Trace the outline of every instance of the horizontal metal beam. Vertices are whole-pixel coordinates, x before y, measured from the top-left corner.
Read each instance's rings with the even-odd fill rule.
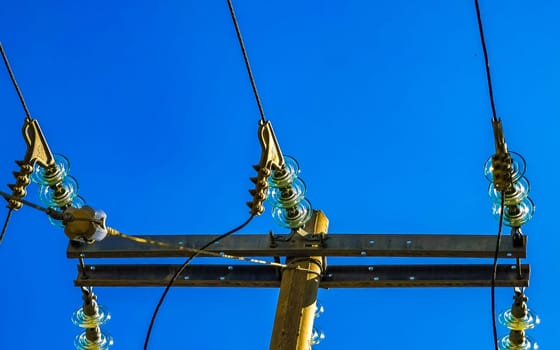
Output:
[[[227,237],[208,248],[213,254],[222,253],[238,256],[337,256],[374,257],[387,256],[412,257],[451,257],[490,258],[494,256],[496,241],[496,235],[401,234],[328,234],[323,243],[306,240],[298,236],[290,241],[272,240],[269,235],[255,234],[240,234]],[[119,237],[108,237],[102,241],[90,245],[71,242],[67,250],[67,257],[72,258],[84,257],[93,258],[161,257],[184,257],[193,254],[188,249],[197,249],[216,237],[215,235],[145,235],[137,236],[142,243]],[[523,237],[523,247],[514,247],[511,237],[504,237],[501,241],[499,257],[525,258],[527,237]]]
[[[321,288],[365,288],[388,287],[487,287],[491,285],[493,265],[362,265],[345,265],[341,266],[328,266],[320,283]],[[280,287],[281,269],[277,267],[257,265],[190,265],[179,276],[174,285],[188,287]],[[165,286],[181,265],[102,265],[85,265],[85,270],[78,266],[78,277],[75,281],[75,286],[130,286],[134,287],[153,286]],[[519,274],[516,265],[498,265],[496,287],[526,287],[529,283],[530,266],[523,264]]]

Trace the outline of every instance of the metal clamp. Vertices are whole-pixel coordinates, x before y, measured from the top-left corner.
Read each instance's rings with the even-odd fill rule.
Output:
[[[52,154],[37,120],[26,119],[22,129],[23,138],[27,145],[27,149],[23,160],[15,163],[20,167],[20,171],[13,173],[17,183],[8,185],[12,191],[12,195],[17,198],[23,198],[26,194],[26,188],[30,182],[30,176],[33,172],[34,165],[37,164],[46,168],[55,166],[54,156]],[[8,208],[18,211],[22,206],[22,202],[13,199],[8,202]]]
[[[246,204],[250,207],[250,213],[253,215],[261,215],[264,211],[263,201],[267,198],[268,192],[268,178],[271,174],[273,170],[279,170],[283,168],[285,163],[284,159],[270,121],[260,121],[259,123],[258,136],[261,147],[261,156],[259,164],[253,166],[258,173],[256,177],[251,178],[251,182],[255,183],[255,189],[248,190],[254,199]]]
[[[503,191],[510,189],[513,185],[512,175],[513,171],[513,161],[509,153],[500,118],[492,121],[496,153],[492,156],[493,180],[496,190]]]

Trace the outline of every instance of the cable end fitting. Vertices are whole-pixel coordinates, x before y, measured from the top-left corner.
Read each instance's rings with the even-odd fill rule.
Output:
[[[508,154],[508,149],[503,130],[501,119],[497,118],[499,119],[492,119],[492,124],[493,128],[495,145],[496,153],[498,155],[504,155]]]
[[[279,170],[284,167],[285,161],[280,148],[270,121],[259,121],[258,135],[261,148],[261,156],[259,164],[252,166],[257,172],[257,177],[251,179],[255,184],[255,188],[249,191],[254,200],[247,202],[251,215],[261,215],[264,211],[264,202],[268,195],[268,178],[274,170]]]
[[[106,214],[100,210],[95,210],[88,206],[77,208],[70,207],[64,211],[64,224],[65,222],[64,232],[71,240],[91,243],[102,240],[106,237],[108,232],[105,224]]]
[[[278,141],[276,137],[270,121],[265,122],[261,121],[259,123],[258,135],[261,146],[261,158],[259,162],[260,168],[266,168],[271,171],[274,170],[280,170],[284,165],[284,160]]]
[[[513,173],[513,161],[509,153],[502,126],[501,119],[493,119],[492,124],[494,133],[494,137],[496,153],[492,157],[492,168],[494,187],[499,191],[505,191],[510,189],[513,185],[513,181],[512,177]]]
[[[55,165],[54,156],[49,147],[45,137],[41,129],[37,120],[26,120],[22,129],[23,137],[27,145],[27,149],[23,163],[24,162],[33,165],[38,164],[46,168]]]

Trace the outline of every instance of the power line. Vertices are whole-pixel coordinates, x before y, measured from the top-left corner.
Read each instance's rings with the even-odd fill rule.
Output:
[[[20,100],[22,106],[25,112],[27,121],[31,120],[31,115],[23,96],[11,67],[9,63],[8,59],[1,42],[0,43],[0,52],[2,56],[4,63],[9,74],[11,80]]]
[[[184,246],[170,244],[165,242],[147,238],[124,234],[114,229],[107,227],[108,234],[112,236],[118,237],[142,244],[146,244],[180,250],[192,253],[203,254],[209,256],[235,260],[256,264],[272,266],[283,268],[287,268],[289,267],[285,264],[247,257],[222,253],[216,253],[211,251],[201,250],[193,248],[183,247]],[[310,271],[304,270],[308,273]]]
[[[500,214],[498,231],[496,243],[496,247],[494,256],[493,261],[493,271],[491,283],[491,301],[492,323],[493,330],[494,346],[495,350],[498,350],[498,342],[497,327],[496,316],[495,293],[495,289],[498,261],[498,257],[501,240],[503,226],[505,206],[505,195],[503,191],[501,193],[501,210]]]
[[[478,0],[475,0],[475,5],[480,38],[484,56],[487,81],[490,101],[491,106],[492,110],[492,120],[494,121],[498,120],[497,115],[495,104],[491,77],[489,60],[488,55],[485,38],[482,21],[480,9]]]
[[[214,252],[205,250],[186,247],[149,238],[125,234],[111,227],[106,227],[108,235],[132,241],[137,243],[176,249],[198,255],[202,254],[210,256],[241,261],[255,264],[272,266],[289,269],[291,268],[286,264],[248,257]],[[64,222],[79,221],[87,221],[101,226],[105,225],[101,222],[91,218],[84,218],[72,216],[72,214],[57,211],[51,208],[46,208],[29,201],[13,196],[0,190],[0,197],[4,197],[7,201],[14,200],[20,202],[25,205],[43,212],[55,220],[68,220]],[[305,269],[296,269],[312,273],[313,271]],[[83,268],[83,260],[80,256],[80,263]]]
[[[26,115],[25,119],[27,123],[32,120],[31,115],[24,98],[22,93],[20,89],[6,54],[3,47],[2,43],[0,41],[0,53],[13,85],[16,91]],[[0,244],[2,243],[4,238],[10,221],[13,213],[14,209],[13,207],[9,206],[9,210],[6,216],[0,235]]]
[[[251,215],[246,221],[237,227],[221,235],[210,241],[200,248],[199,251],[190,256],[183,264],[175,273],[170,280],[164,290],[155,308],[147,331],[143,349],[147,350],[151,333],[152,331],[155,320],[163,302],[171,287],[180,274],[182,273],[192,260],[196,257],[204,250],[213,244],[237,232],[247,226],[251,222],[255,215]]]
[[[9,208],[9,210],[4,222],[2,230],[0,234],[0,244],[2,244],[3,240],[9,224],[11,217],[13,213],[13,208]]]
[[[262,122],[266,122],[264,111],[259,94],[257,89],[255,80],[252,71],[242,36],[233,6],[232,1],[228,0],[228,5],[229,9],[236,32],[238,40],[243,56],[246,67],[250,80],[255,97],[259,110]]]
[[[496,245],[493,262],[493,272],[491,282],[491,304],[492,322],[494,345],[494,349],[498,350],[498,341],[496,316],[495,293],[495,287],[499,252],[502,234],[505,206],[505,195],[503,191],[501,191],[501,207],[497,237],[496,241]],[[487,81],[489,97],[492,111],[492,121],[497,123],[498,119],[495,104],[493,90],[490,68],[489,60],[486,43],[483,26],[480,8],[478,0],[474,0],[480,37],[485,63],[486,79]]]

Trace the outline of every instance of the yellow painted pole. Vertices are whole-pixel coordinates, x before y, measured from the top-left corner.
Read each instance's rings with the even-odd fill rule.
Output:
[[[270,350],[309,350],[311,346],[311,340],[315,311],[317,295],[323,267],[323,257],[319,256],[287,258],[288,268],[283,271],[273,331],[270,346]],[[312,218],[303,230],[316,234],[326,234],[328,229],[328,220],[322,211],[315,211]]]

